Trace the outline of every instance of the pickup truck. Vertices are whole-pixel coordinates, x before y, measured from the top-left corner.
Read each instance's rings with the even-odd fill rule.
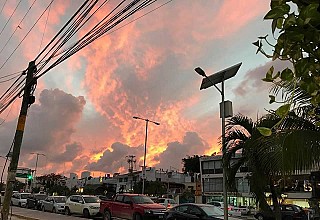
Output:
[[[113,218],[118,218],[134,220],[145,220],[150,219],[154,220],[159,219],[164,219],[165,217],[166,208],[162,205],[155,203],[147,196],[140,194],[117,194],[112,200],[106,201],[101,200],[100,205],[100,213],[102,213],[104,217],[104,220],[110,220]]]

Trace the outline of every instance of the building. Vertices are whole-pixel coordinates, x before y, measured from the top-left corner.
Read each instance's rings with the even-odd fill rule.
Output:
[[[214,201],[223,201],[223,174],[222,159],[222,155],[217,155],[213,156],[204,156],[200,158],[200,163],[201,185],[201,194],[203,197],[202,199],[203,203]],[[237,206],[242,205],[251,206],[255,206],[255,200],[253,196],[250,192],[249,182],[247,176],[250,174],[247,167],[240,167],[240,168],[236,175],[236,187],[238,190],[238,192],[228,192],[228,203]],[[232,160],[237,160],[240,158],[241,154],[236,154]]]
[[[316,194],[318,183],[320,184],[320,172],[318,167],[313,170],[303,171],[298,171],[293,174],[292,175],[280,178],[277,184],[282,188],[282,203],[287,204],[295,204],[304,207],[309,207],[309,203],[310,199],[320,197],[320,187],[319,190],[319,195]],[[223,201],[223,178],[222,155],[217,155],[213,156],[204,156],[200,158],[201,188],[202,202],[205,203],[212,201]],[[256,207],[256,202],[250,190],[249,180],[248,178],[250,174],[248,167],[240,167],[240,168],[236,174],[236,184],[237,192],[228,192],[228,203],[236,206],[243,205]],[[237,160],[241,157],[241,154],[235,154],[230,163]],[[316,180],[312,181],[312,173],[319,173],[319,175],[314,177]],[[266,193],[267,197],[271,193]],[[271,198],[269,202],[271,205]]]

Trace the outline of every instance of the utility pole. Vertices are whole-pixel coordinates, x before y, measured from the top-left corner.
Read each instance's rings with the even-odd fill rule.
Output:
[[[30,185],[31,190],[32,192],[32,187],[34,187],[36,183],[36,174],[37,170],[38,160],[39,155],[47,157],[45,156],[47,155],[40,153],[32,153],[34,152],[30,153],[31,154],[36,154],[36,162],[35,167],[34,176]]]
[[[34,97],[31,96],[32,88],[35,83],[33,75],[36,70],[35,61],[30,61],[27,72],[26,82],[24,90],[23,98],[19,116],[18,122],[14,139],[14,143],[13,147],[12,156],[8,171],[6,187],[4,200],[3,205],[1,212],[2,220],[8,220],[9,211],[11,199],[13,191],[13,185],[16,179],[16,172],[19,160],[20,151],[23,137],[28,108],[34,101]]]

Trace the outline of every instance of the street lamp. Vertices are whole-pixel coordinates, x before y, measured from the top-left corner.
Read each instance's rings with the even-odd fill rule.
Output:
[[[160,125],[160,123],[153,121],[152,121],[148,119],[142,118],[135,116],[132,117],[135,119],[142,120],[146,122],[146,127],[145,140],[144,153],[143,170],[143,181],[142,190],[142,194],[144,194],[145,188],[145,184],[146,168],[146,155],[147,141],[148,125],[149,121],[150,122],[156,125]]]
[[[45,156],[47,155],[40,153],[35,153],[33,152],[29,154],[37,155],[36,156],[36,162],[34,174],[34,177],[31,184],[30,185],[31,188],[33,184],[34,185],[35,182],[36,184],[36,174],[38,161],[38,157],[39,155],[47,157]]]
[[[228,101],[225,102],[224,97],[224,81],[235,76],[240,67],[242,63],[240,63],[223,70],[209,76],[207,76],[204,70],[203,70],[199,67],[195,68],[195,71],[200,75],[204,77],[201,84],[200,90],[208,88],[212,86],[214,86],[220,93],[222,98],[222,102],[220,104],[220,116],[222,120],[222,139],[221,144],[222,142],[223,174],[223,190],[224,212],[224,220],[228,220],[228,207],[227,198],[226,175],[226,168],[225,159],[224,155],[226,151],[225,140],[225,118],[231,116],[232,116],[232,108],[231,103],[232,102]],[[221,89],[215,85],[218,83],[221,83]],[[226,110],[230,110],[227,114]]]

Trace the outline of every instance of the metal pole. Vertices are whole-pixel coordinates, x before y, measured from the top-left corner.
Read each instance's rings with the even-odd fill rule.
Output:
[[[31,183],[31,192],[32,190],[32,186],[34,186],[34,184],[36,181],[36,173],[37,169],[38,159],[39,154],[37,152],[36,154],[36,160],[35,169],[34,176]]]
[[[144,120],[146,121],[146,128],[145,141],[144,154],[144,158],[143,173],[143,181],[142,190],[142,194],[144,194],[145,190],[145,184],[146,168],[146,158],[147,142],[147,138],[148,124],[149,120],[148,119]]]
[[[35,61],[30,61],[28,67],[25,88],[24,86],[24,91],[22,103],[19,116],[18,122],[14,139],[14,143],[13,147],[12,156],[9,167],[8,171],[6,188],[2,211],[2,220],[8,220],[9,211],[11,199],[13,191],[13,185],[16,179],[16,172],[19,160],[20,152],[24,131],[27,114],[28,109],[30,102],[30,96],[32,89],[34,79],[33,75],[36,69]]]
[[[222,121],[222,142],[221,140],[222,146],[222,157],[223,175],[223,192],[224,210],[224,220],[228,220],[228,207],[227,196],[226,175],[227,168],[225,162],[225,155],[226,151],[225,142],[225,115],[224,96],[224,80],[222,80],[221,85],[221,94],[222,98],[221,111],[222,117],[221,115]]]

